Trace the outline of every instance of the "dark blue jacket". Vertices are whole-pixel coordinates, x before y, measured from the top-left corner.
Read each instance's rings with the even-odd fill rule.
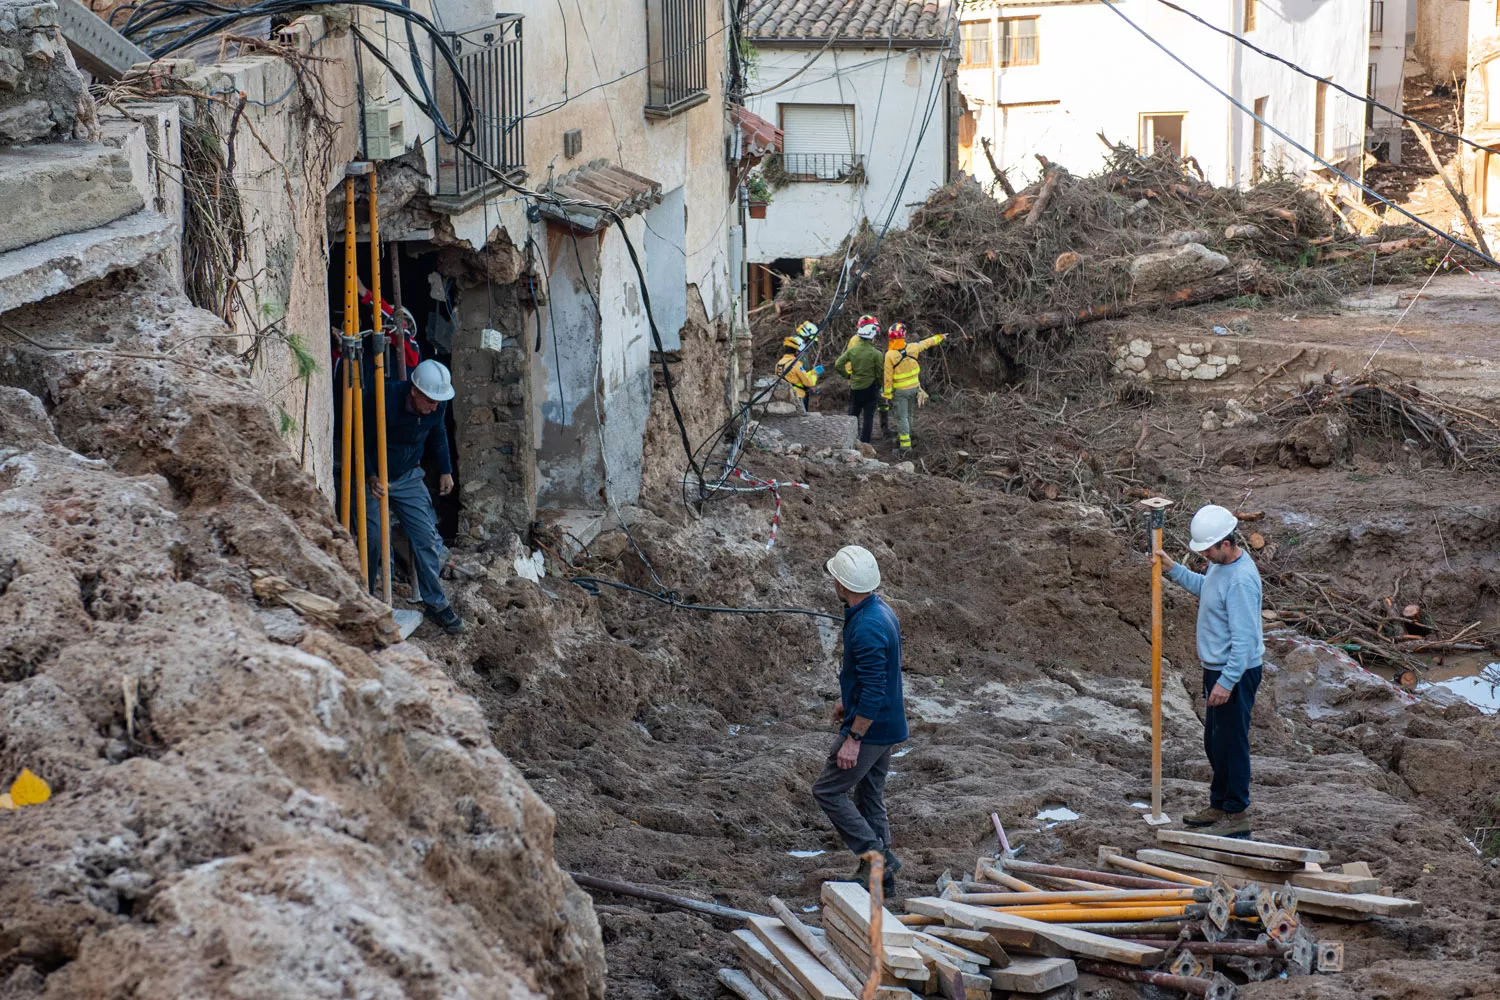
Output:
[[[859,604],[846,610],[843,634],[844,648],[840,680],[842,701],[845,709],[841,732],[848,733],[856,715],[873,720],[863,740],[878,745],[900,743],[908,738],[901,670],[901,640],[896,616],[880,597],[873,594]]]
[[[423,417],[409,407],[410,381],[386,379],[386,387],[388,480],[393,481],[420,465],[426,448],[430,446],[440,474],[452,474],[445,420],[448,402],[441,402],[433,412]],[[366,473],[375,475],[374,396],[372,389],[364,400],[367,428]]]

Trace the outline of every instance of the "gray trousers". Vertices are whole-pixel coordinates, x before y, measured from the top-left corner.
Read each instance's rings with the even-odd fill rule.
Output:
[[[425,604],[438,612],[450,604],[441,586],[440,573],[442,566],[442,540],[437,529],[436,516],[420,465],[388,484],[389,507],[411,544],[418,593]],[[380,576],[380,510],[378,498],[367,492],[366,496],[371,580]]]
[[[848,769],[840,769],[835,756],[845,740],[845,735],[838,734],[830,750],[824,768],[812,787],[814,797],[833,824],[846,846],[857,855],[890,847],[891,836],[884,798],[884,789],[894,743],[882,745],[861,742],[857,765]]]

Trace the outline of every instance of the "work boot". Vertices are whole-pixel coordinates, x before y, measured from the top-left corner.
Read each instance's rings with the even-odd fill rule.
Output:
[[[1218,808],[1210,806],[1198,812],[1183,817],[1184,824],[1191,827],[1207,827],[1219,822],[1226,816],[1225,812]]]
[[[861,859],[855,872],[844,881],[854,882],[867,889],[869,885],[869,877],[871,873],[871,867],[868,861]]]
[[[1216,836],[1249,839],[1252,832],[1251,814],[1248,806],[1244,811],[1233,813],[1223,813],[1223,819],[1203,829],[1203,833]]]
[[[892,897],[896,890],[896,875],[904,866],[900,859],[887,848],[884,852],[885,867],[883,881],[883,891],[886,898]]]
[[[431,605],[427,605],[424,610],[425,616],[445,630],[450,636],[466,632],[466,624],[451,606],[440,609],[434,609]]]

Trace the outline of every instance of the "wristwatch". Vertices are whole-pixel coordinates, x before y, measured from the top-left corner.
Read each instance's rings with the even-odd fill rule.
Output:
[[[861,742],[863,738],[862,734],[857,733],[851,729],[847,734],[848,738],[849,738],[856,742]]]

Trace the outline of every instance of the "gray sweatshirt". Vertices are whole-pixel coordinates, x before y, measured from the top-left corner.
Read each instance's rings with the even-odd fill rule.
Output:
[[[1247,551],[1234,562],[1227,565],[1209,564],[1206,575],[1197,573],[1176,562],[1167,574],[1171,580],[1199,598],[1197,621],[1197,649],[1200,660],[1206,668],[1222,670],[1218,683],[1230,690],[1247,670],[1261,665],[1264,652],[1261,611],[1262,603],[1262,584],[1256,565]]]

